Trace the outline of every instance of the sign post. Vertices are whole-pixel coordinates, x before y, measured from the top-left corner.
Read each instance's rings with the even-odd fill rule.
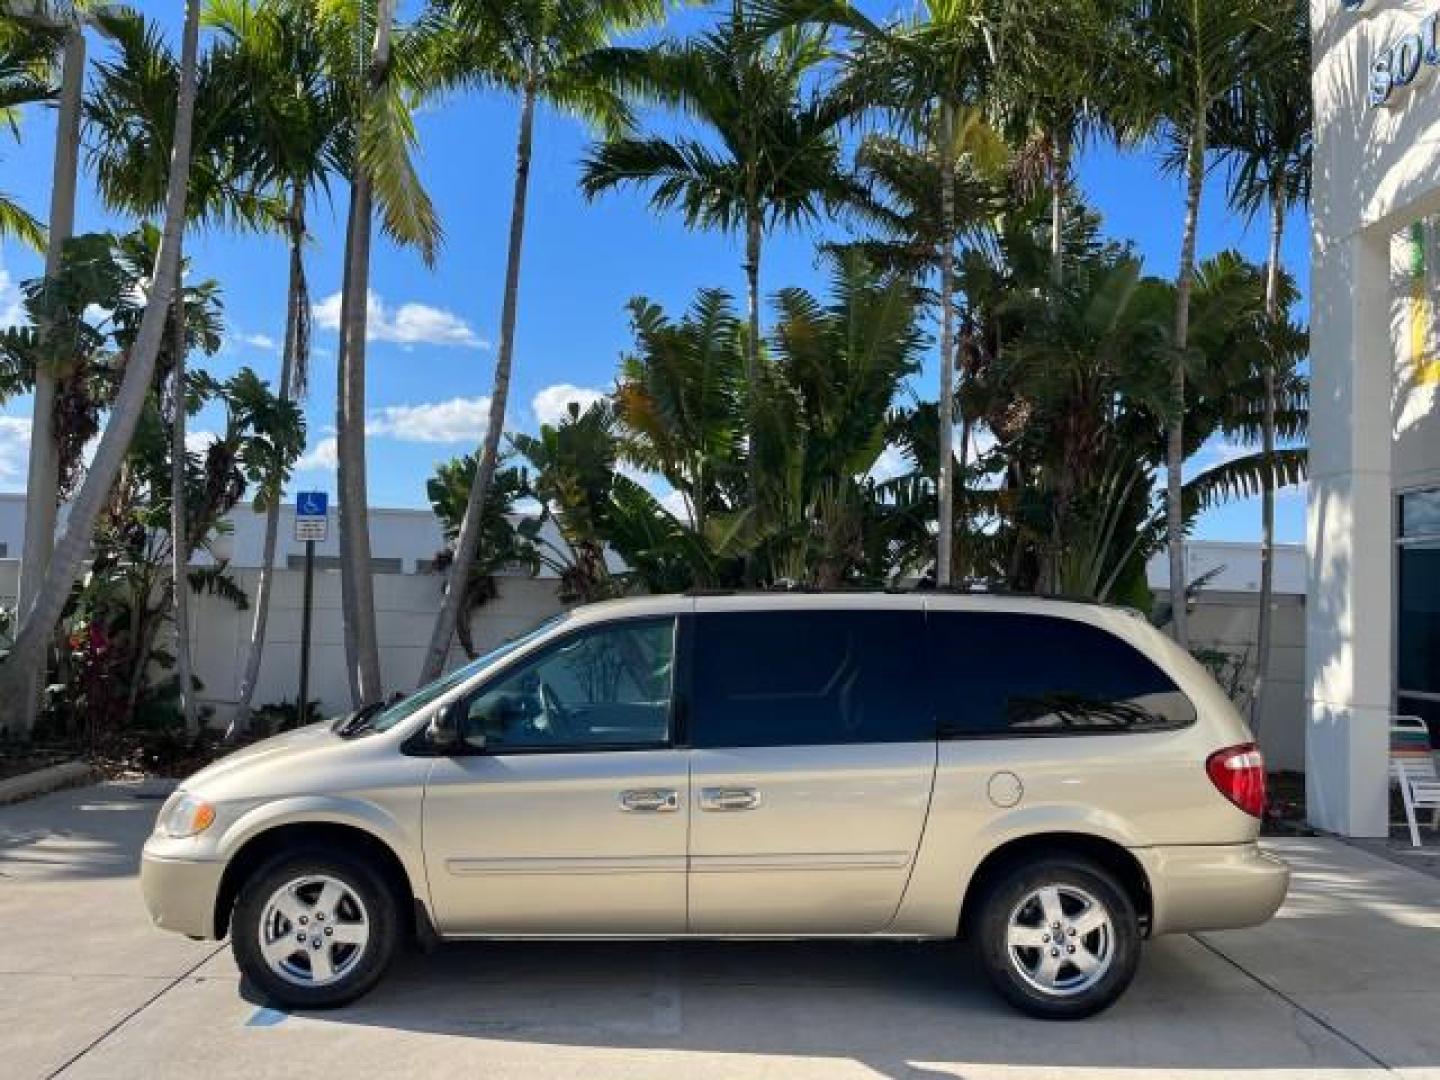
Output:
[[[295,540],[305,544],[299,684],[297,707],[297,721],[301,726],[306,722],[308,715],[309,671],[313,594],[314,551],[317,542],[324,542],[328,535],[328,493],[311,491],[298,493],[294,526]]]

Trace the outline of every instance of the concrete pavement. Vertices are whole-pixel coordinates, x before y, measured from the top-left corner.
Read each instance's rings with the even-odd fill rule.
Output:
[[[0,811],[0,1074],[8,1078],[201,1078],[371,1075],[522,1077],[774,1077],[1155,1080],[1164,1077],[1348,1078],[1393,1075],[1440,1078],[1440,882],[1333,840],[1292,840],[1274,845],[1297,870],[1290,900],[1275,921],[1255,930],[1161,939],[1147,945],[1139,978],[1123,1001],[1104,1015],[1078,1024],[1047,1024],[1019,1017],[990,995],[964,949],[940,943],[501,943],[446,946],[433,956],[405,956],[375,993],[350,1009],[291,1017],[247,999],[226,946],[191,942],[150,928],[134,878],[136,855],[164,789],[149,784],[110,784],[58,793]]]

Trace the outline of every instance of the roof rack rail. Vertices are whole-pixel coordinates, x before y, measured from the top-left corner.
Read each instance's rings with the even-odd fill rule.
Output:
[[[1042,593],[977,586],[949,586],[942,588],[924,582],[909,586],[853,586],[823,587],[793,584],[740,588],[697,587],[684,591],[681,595],[688,598],[739,596],[816,595],[899,595],[922,594],[968,596],[992,596],[997,598],[1046,600],[1106,607],[1130,608],[1089,597],[1058,593]]]

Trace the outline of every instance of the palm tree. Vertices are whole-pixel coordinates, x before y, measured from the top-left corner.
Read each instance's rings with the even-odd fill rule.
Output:
[[[72,505],[68,521],[32,607],[22,615],[14,645],[0,666],[0,712],[7,728],[18,711],[16,691],[34,683],[45,661],[46,644],[59,618],[89,544],[97,516],[114,483],[144,408],[178,276],[180,238],[184,228],[189,176],[193,118],[195,113],[200,0],[186,0],[161,245],[157,254],[145,314],[86,480]]]
[[[967,156],[985,169],[995,166],[1004,148],[986,121],[981,107],[986,99],[995,58],[990,13],[984,0],[926,0],[915,5],[913,14],[885,24],[876,23],[847,0],[761,0],[756,5],[762,24],[822,23],[847,29],[853,40],[842,81],[841,99],[884,111],[900,123],[901,130],[937,155],[941,185],[941,242],[938,254],[940,315],[938,513],[936,581],[942,588],[950,584],[953,571],[954,499],[955,296],[956,176],[961,163]]]
[[[1126,74],[1120,67],[1133,55],[1119,42],[1123,0],[1009,0],[999,5],[990,39],[995,67],[988,107],[1011,143],[1018,148],[1015,168],[1023,190],[1048,186],[1051,212],[1050,237],[1051,283],[1057,283],[1063,278],[1066,197],[1072,182],[1071,165],[1075,151],[1093,136],[1113,132],[1112,87],[1123,84]]]
[[[746,378],[753,398],[761,379],[760,277],[763,240],[768,229],[815,220],[825,205],[836,205],[849,189],[841,179],[838,130],[855,109],[851,100],[806,89],[807,79],[828,54],[822,31],[796,27],[768,34],[740,0],[735,0],[728,15],[706,33],[679,43],[664,43],[647,50],[616,50],[614,63],[633,92],[675,108],[709,137],[637,136],[611,140],[593,149],[583,163],[582,189],[590,198],[611,189],[632,185],[649,188],[651,206],[660,211],[679,207],[687,226],[743,233],[747,300]],[[752,496],[762,479],[751,466]]]
[[[86,63],[86,43],[80,23],[77,19],[38,27],[25,27],[17,22],[0,29],[0,110],[15,132],[15,113],[22,104],[48,99],[52,91],[47,77],[57,44],[63,40],[60,93],[45,264],[46,280],[54,280],[60,269],[64,246],[73,232],[78,163],[80,110]],[[18,602],[20,612],[29,609],[52,552],[59,499],[59,457],[55,439],[56,378],[48,365],[39,365],[35,373],[30,450],[27,467],[26,512]],[[9,233],[31,243],[39,242],[39,229],[19,207],[0,196],[0,237]],[[25,691],[19,728],[24,731],[31,729],[38,700],[35,686]]]
[[[685,516],[697,534],[705,534],[714,514],[732,514],[746,504],[745,335],[728,294],[719,289],[704,289],[678,322],[668,318],[660,306],[640,296],[628,304],[636,349],[623,359],[615,396],[623,456],[637,467],[663,476],[683,501]]]
[[[370,562],[365,441],[366,357],[370,255],[374,212],[378,196],[386,232],[398,240],[416,242],[427,265],[432,263],[441,237],[433,207],[417,178],[410,155],[416,137],[411,110],[415,90],[424,83],[416,60],[425,53],[425,41],[411,32],[394,41],[395,0],[335,0],[323,9],[333,15],[324,21],[329,43],[326,50],[348,93],[352,132],[349,166],[350,196],[345,245],[337,389],[337,441],[342,598],[348,673],[356,707],[380,700],[382,692]],[[356,39],[372,41],[356,61]]]
[[[486,431],[465,517],[457,539],[454,562],[420,672],[422,684],[438,676],[448,655],[482,530],[486,500],[497,466],[513,363],[520,274],[536,106],[542,102],[616,132],[628,121],[628,111],[601,59],[613,34],[653,21],[663,14],[664,4],[658,0],[450,0],[437,6],[434,18],[443,29],[445,45],[438,68],[452,83],[498,89],[519,96],[520,111],[500,334]]]
[[[117,56],[99,64],[97,88],[87,105],[87,116],[94,141],[92,157],[102,196],[112,207],[141,215],[152,213],[164,203],[166,176],[155,163],[163,161],[173,132],[178,65],[156,26],[128,13],[102,19],[116,44]],[[254,227],[270,214],[263,199],[253,191],[239,167],[247,137],[240,108],[252,89],[210,54],[200,59],[197,72],[196,107],[187,203],[191,220],[226,221]],[[198,728],[189,642],[188,544],[182,540],[190,535],[186,502],[187,340],[185,334],[184,292],[178,277],[184,266],[183,253],[176,264],[173,297],[170,410],[171,432],[171,513],[173,602],[181,705],[189,731]]]
[[[210,0],[205,19],[227,45],[219,57],[253,91],[244,114],[250,158],[245,164],[257,188],[273,190],[286,209],[276,225],[284,235],[289,251],[286,317],[278,395],[283,402],[304,398],[310,359],[310,302],[304,250],[308,235],[307,206],[312,195],[328,191],[330,178],[344,167],[346,102],[329,69],[319,14],[314,5],[303,0]],[[248,730],[250,708],[259,677],[269,613],[284,475],[278,470],[261,486],[261,500],[266,514],[262,557],[254,602],[249,644],[236,707],[226,736],[232,738]]]
[[[1121,107],[1131,124],[1140,128],[1157,127],[1168,148],[1167,163],[1183,175],[1185,195],[1171,366],[1172,393],[1175,403],[1168,428],[1166,464],[1167,538],[1174,639],[1183,647],[1188,647],[1184,545],[1183,479],[1185,391],[1191,296],[1194,288],[1199,217],[1210,143],[1210,123],[1217,104],[1248,78],[1263,70],[1274,56],[1280,35],[1266,35],[1266,19],[1275,12],[1274,0],[1140,0],[1134,27],[1138,49],[1147,62],[1133,71],[1133,95]]]
[[[1309,85],[1310,41],[1307,3],[1288,0],[1288,16],[1280,10],[1265,31],[1280,38],[1273,61],[1255,70],[1218,105],[1214,143],[1230,164],[1229,197],[1232,206],[1252,218],[1263,210],[1269,213],[1269,243],[1266,268],[1266,319],[1276,328],[1286,320],[1281,291],[1281,248],[1286,216],[1293,207],[1309,202],[1312,148],[1312,103]],[[1271,648],[1275,506],[1274,471],[1266,469],[1262,485],[1262,551],[1256,663],[1250,699],[1252,729],[1262,721]],[[1277,364],[1273,357],[1263,364],[1262,452],[1268,460],[1276,452]]]
[[[861,251],[875,266],[905,273],[923,286],[936,279],[944,252],[960,243],[962,253],[967,250],[994,250],[994,222],[1006,203],[1000,175],[982,175],[969,158],[951,174],[948,186],[935,150],[919,148],[895,136],[877,133],[866,137],[856,152],[855,166],[862,183],[862,194],[852,201],[852,210],[871,235],[841,246]],[[965,574],[973,545],[965,485],[970,463],[973,417],[964,410],[962,398],[956,402],[960,423],[957,481],[952,498],[952,553],[948,563],[954,571]],[[955,374],[963,378],[966,373],[967,337],[963,324],[955,346]],[[957,232],[947,241],[944,190],[950,188],[950,219]],[[924,457],[938,467],[938,440],[943,432],[936,426],[936,443]],[[927,287],[924,299],[933,304],[937,295]]]

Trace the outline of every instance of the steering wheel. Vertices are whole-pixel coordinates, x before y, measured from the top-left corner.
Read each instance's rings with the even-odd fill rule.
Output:
[[[542,680],[538,685],[538,695],[546,718],[550,721],[555,733],[563,738],[571,735],[568,714],[566,709],[550,686]]]

